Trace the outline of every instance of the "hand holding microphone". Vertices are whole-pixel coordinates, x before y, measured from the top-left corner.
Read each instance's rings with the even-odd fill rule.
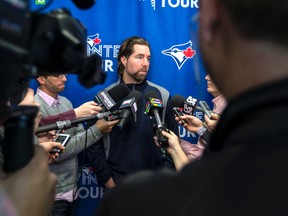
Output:
[[[163,136],[162,131],[168,131],[165,124],[163,123],[160,117],[160,113],[161,113],[164,107],[163,108],[163,103],[159,98],[158,100],[157,96],[155,92],[150,92],[145,95],[146,103],[146,111],[145,109],[146,114],[151,115],[149,116],[154,116],[156,123],[156,134],[158,141],[159,145],[162,147],[168,147],[168,141],[167,137]]]
[[[76,118],[87,117],[85,116],[95,115],[101,112],[102,108],[103,107],[100,107],[97,103],[93,101],[88,101],[90,102],[87,102],[74,109],[76,117]]]
[[[208,131],[211,132],[214,130],[220,118],[220,115],[216,113],[211,113],[211,118],[207,117],[209,116],[204,116],[205,122],[204,120],[204,124],[203,124],[205,128],[207,128]]]
[[[78,111],[82,113],[82,115],[85,113],[89,112],[93,112],[93,111],[87,111],[88,108],[92,106],[95,112],[102,107],[102,111],[109,110],[117,104],[115,103],[119,101],[123,98],[128,95],[129,91],[129,89],[124,83],[120,83],[109,90],[107,91],[105,90],[99,91],[95,97],[95,102],[88,102],[79,107]],[[47,125],[40,126],[37,130],[36,133],[37,134],[48,131],[58,129],[66,129],[79,124],[80,123],[97,120],[108,117],[108,116],[113,115],[117,115],[121,113],[118,111],[112,112],[108,112],[93,114],[95,115],[88,115],[85,117],[78,118],[76,119],[72,119],[61,121],[57,121],[54,123]],[[98,106],[94,106],[97,102]],[[77,107],[74,111],[76,112]]]
[[[96,122],[96,127],[100,130],[102,134],[110,133],[113,128],[118,122],[120,120],[108,121],[104,120],[106,119],[101,119]]]

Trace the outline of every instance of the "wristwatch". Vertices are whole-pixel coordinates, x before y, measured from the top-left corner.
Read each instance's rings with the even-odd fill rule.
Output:
[[[200,137],[205,133],[207,129],[202,125],[201,127],[197,132],[197,133]]]

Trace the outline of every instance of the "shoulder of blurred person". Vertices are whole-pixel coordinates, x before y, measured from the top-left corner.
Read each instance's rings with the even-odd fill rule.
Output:
[[[213,0],[201,0],[199,14],[199,41],[202,55],[206,68],[228,103],[213,133],[210,141],[211,151],[204,157],[184,167],[179,173],[171,174],[164,174],[158,173],[142,181],[135,180],[133,184],[128,184],[120,186],[106,196],[101,204],[97,215],[109,216],[118,214],[133,215],[165,215],[169,216],[182,215],[266,215],[285,214],[288,210],[285,197],[288,191],[286,171],[288,167],[287,155],[288,151],[288,135],[286,131],[288,127],[288,119],[287,115],[288,105],[288,44],[287,40],[288,30],[288,5],[286,0],[272,1],[255,0],[251,1],[235,0],[231,1]],[[125,205],[129,203],[130,208]]]

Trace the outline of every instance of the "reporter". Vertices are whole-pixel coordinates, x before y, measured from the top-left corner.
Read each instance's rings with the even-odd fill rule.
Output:
[[[105,134],[110,132],[115,124],[117,124],[118,120],[108,122],[103,119],[98,121],[86,130],[85,130],[82,124],[77,125],[77,127],[73,127],[65,130],[65,133],[71,135],[71,138],[63,153],[60,154],[55,163],[50,164],[50,170],[58,176],[59,180],[56,189],[56,194],[54,198],[54,204],[50,214],[53,215],[74,215],[74,201],[77,197],[76,190],[77,190],[78,154],[85,149],[93,144]],[[54,74],[52,75],[45,75],[37,77],[37,81],[39,86],[35,95],[34,98],[40,105],[40,110],[42,117],[54,116],[73,109],[72,103],[65,97],[59,95],[60,92],[64,91],[67,78],[65,74]],[[89,103],[82,107],[92,106],[96,105],[93,103]],[[101,107],[97,107],[96,112],[100,112]],[[81,113],[87,113],[87,110]]]
[[[220,118],[221,114],[227,106],[227,101],[218,89],[208,74],[204,77],[207,82],[207,91],[214,96],[212,101],[213,105],[213,111],[210,119],[205,113],[204,118],[204,123],[198,118],[194,116],[190,115],[186,115],[179,117],[174,118],[182,125],[181,119],[185,119],[187,123],[183,125],[187,130],[193,133],[197,133],[199,136],[198,140],[196,144],[192,144],[184,140],[181,140],[180,144],[183,150],[186,154],[190,161],[193,161],[200,158],[203,154],[205,149],[207,146],[207,141],[209,138],[210,134],[216,126]]]

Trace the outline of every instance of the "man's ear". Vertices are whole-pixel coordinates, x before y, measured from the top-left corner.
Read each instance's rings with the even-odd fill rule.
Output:
[[[45,84],[45,78],[42,76],[40,76],[35,79],[41,84]]]
[[[121,59],[122,64],[126,67],[127,62],[127,58],[124,56],[122,56]]]
[[[200,18],[199,23],[201,30],[202,34],[202,38],[208,43],[213,41],[215,32],[221,23],[221,13],[219,3],[220,5],[219,0],[201,0],[200,3]]]

